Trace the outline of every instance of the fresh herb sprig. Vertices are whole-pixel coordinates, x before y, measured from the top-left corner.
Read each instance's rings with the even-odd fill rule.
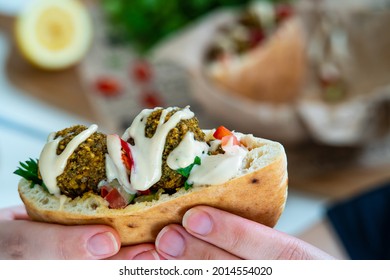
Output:
[[[192,170],[195,165],[199,165],[201,164],[201,160],[199,156],[196,156],[193,163],[188,166],[184,168],[177,169],[176,171],[184,177],[187,178],[189,177]],[[192,184],[189,184],[187,180],[186,179],[184,186],[185,190],[187,190],[191,188],[192,186]]]
[[[37,184],[41,186],[47,191],[47,188],[40,177],[38,173],[38,160],[35,160],[30,158],[30,159],[23,163],[24,162],[19,162],[20,166],[13,173],[22,177],[31,182],[30,184],[30,188],[32,188]]]

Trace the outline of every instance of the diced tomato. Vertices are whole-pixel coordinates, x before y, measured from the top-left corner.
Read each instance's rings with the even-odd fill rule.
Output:
[[[152,77],[152,69],[148,62],[146,61],[141,60],[136,62],[132,65],[132,74],[134,79],[138,82],[144,83],[150,81]]]
[[[131,171],[132,166],[131,162],[129,158],[126,154],[127,153],[122,152],[122,160],[127,170]]]
[[[150,195],[151,193],[150,189],[143,191],[138,191],[138,194],[141,195]]]
[[[291,17],[294,13],[293,7],[291,5],[285,4],[279,4],[275,6],[276,21],[279,23]]]
[[[232,142],[232,144],[235,145],[239,145],[239,142],[237,138],[235,137],[237,136],[232,135],[229,135],[222,137],[221,141],[221,145],[224,146],[228,145],[231,140]]]
[[[149,108],[162,107],[163,105],[161,94],[155,90],[151,89],[146,89],[148,90],[143,90],[141,93],[141,101],[144,106],[144,107]]]
[[[108,186],[104,185],[106,186],[102,186],[100,190],[101,197],[105,198],[104,197],[112,190],[112,187]]]
[[[250,46],[253,48],[260,44],[262,42],[263,42],[266,37],[265,33],[261,30],[257,29],[254,29],[250,31]]]
[[[113,97],[117,96],[122,92],[122,88],[119,81],[112,77],[107,77],[99,77],[96,81],[96,88],[99,92],[101,94],[106,97]]]
[[[120,138],[122,150],[122,160],[128,170],[131,171],[132,167],[133,167],[134,163],[131,152],[129,146],[129,144],[122,139]]]
[[[233,138],[233,144],[235,145],[239,145],[239,142],[236,136],[230,130],[223,126],[219,126],[216,130],[213,135],[216,139],[218,139],[222,141],[221,145],[223,146],[229,143],[230,138]]]
[[[232,135],[232,132],[230,130],[223,126],[219,126],[216,130],[213,135],[216,139],[222,140],[223,137],[226,136]]]
[[[109,207],[113,209],[115,209],[124,208],[127,204],[126,200],[125,200],[116,188],[111,188],[108,192],[103,198],[109,203]],[[104,189],[105,185],[101,190],[101,194],[106,193],[106,191],[110,188]]]

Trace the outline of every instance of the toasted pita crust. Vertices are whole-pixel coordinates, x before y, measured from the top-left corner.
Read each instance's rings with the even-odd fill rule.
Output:
[[[198,186],[186,191],[182,189],[173,195],[162,195],[158,201],[137,203],[129,206],[124,209],[109,209],[105,200],[98,195],[90,194],[85,195],[81,198],[71,199],[64,196],[58,197],[49,194],[38,186],[30,189],[30,182],[22,179],[19,184],[19,193],[31,218],[37,221],[57,223],[68,225],[105,224],[111,226],[119,232],[122,245],[129,245],[154,241],[159,231],[168,224],[180,224],[184,213],[189,209],[197,205],[209,205],[235,214],[271,227],[275,226],[284,209],[287,196],[287,160],[283,146],[279,143],[247,135],[241,138],[241,142],[250,150],[242,165],[241,175],[221,185]]]

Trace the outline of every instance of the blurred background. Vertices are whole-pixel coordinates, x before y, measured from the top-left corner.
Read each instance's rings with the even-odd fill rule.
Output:
[[[202,128],[212,128],[222,124],[231,129],[278,141],[285,145],[289,166],[289,197],[285,211],[276,228],[299,237],[340,258],[354,258],[340,233],[340,229],[329,213],[334,205],[340,205],[379,188],[390,181],[390,59],[390,0],[307,0],[285,1],[259,0],[255,1],[221,0],[162,1],[154,0],[89,0],[0,0],[0,161],[1,186],[0,207],[21,203],[17,193],[18,177],[12,173],[20,161],[38,157],[48,134],[74,124],[97,123],[102,131],[121,134],[141,109],[159,106],[190,106],[197,116]]]

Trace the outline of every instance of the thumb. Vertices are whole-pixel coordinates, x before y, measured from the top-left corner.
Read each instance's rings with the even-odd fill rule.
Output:
[[[13,221],[0,221],[0,259],[101,259],[109,257],[117,253],[120,246],[120,242],[118,234],[111,227],[100,225],[74,226],[67,226],[34,222],[23,220],[15,220]]]
[[[330,259],[334,258],[321,250],[299,239],[263,225],[221,210],[205,206],[199,206],[193,208],[186,212],[183,219],[183,225],[189,233],[197,238],[224,250],[243,259]]]

